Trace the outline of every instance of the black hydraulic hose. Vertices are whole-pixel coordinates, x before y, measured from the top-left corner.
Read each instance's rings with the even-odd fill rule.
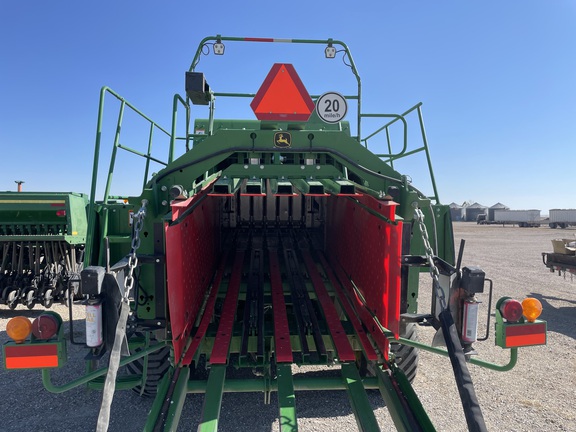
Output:
[[[448,350],[461,400],[469,431],[472,432],[486,432],[487,430],[484,420],[475,392],[474,388],[457,332],[450,310],[446,309],[441,312],[439,316],[446,344]]]

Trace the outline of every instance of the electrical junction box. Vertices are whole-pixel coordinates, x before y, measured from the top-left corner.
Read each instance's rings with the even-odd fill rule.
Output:
[[[466,267],[462,268],[462,273],[461,288],[468,292],[473,294],[478,293],[482,293],[484,290],[485,272],[481,268],[474,266]]]
[[[104,278],[106,271],[104,267],[96,266],[90,266],[81,271],[81,293],[87,295],[92,296],[96,296],[100,294]]]

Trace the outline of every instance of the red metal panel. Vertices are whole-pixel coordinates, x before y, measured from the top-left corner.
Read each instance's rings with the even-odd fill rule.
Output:
[[[229,347],[232,335],[235,316],[240,288],[245,251],[239,249],[236,253],[231,276],[227,292],[222,311],[222,314],[210,359],[210,364],[226,364],[228,357]]]
[[[227,258],[223,257],[220,265],[213,282],[212,286],[200,324],[192,339],[191,343],[184,355],[182,363],[185,367],[190,364],[197,350],[205,335],[212,318],[214,312],[214,308],[218,293],[223,274],[226,268]]]
[[[166,224],[166,262],[169,314],[172,332],[173,343],[176,359],[180,359],[195,320],[214,272],[219,246],[219,228],[217,222],[217,199],[206,197],[209,186],[201,192],[188,200],[172,204],[172,224]]]
[[[276,249],[269,249],[269,259],[272,297],[274,321],[274,336],[276,360],[279,363],[291,363],[293,360],[292,349],[290,339],[290,333],[288,321],[286,313],[286,308],[280,270],[278,258]]]
[[[328,200],[328,215],[326,237],[326,243],[331,262],[340,264],[349,279],[353,280],[365,300],[366,305],[382,325],[398,335],[399,327],[400,300],[401,238],[401,223],[396,224],[388,223],[365,209],[366,206],[394,222],[396,203],[388,201],[380,201],[366,194],[355,199],[331,196]]]
[[[338,357],[341,362],[356,361],[355,354],[349,342],[348,337],[343,327],[333,303],[328,293],[314,261],[308,250],[302,249],[301,251],[310,277],[318,298],[322,307],[329,329],[337,351]]]
[[[348,316],[349,320],[352,324],[363,348],[364,354],[369,361],[373,361],[377,360],[378,356],[363,327],[362,328],[362,323],[353,307],[350,303],[338,280],[336,278],[331,268],[322,253],[319,257],[327,276],[337,293],[340,303]]]

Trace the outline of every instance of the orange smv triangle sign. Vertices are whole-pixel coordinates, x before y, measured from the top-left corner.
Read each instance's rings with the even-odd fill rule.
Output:
[[[288,64],[276,63],[271,69],[250,105],[256,116],[260,120],[283,121],[307,121],[315,107],[311,98],[292,65]]]

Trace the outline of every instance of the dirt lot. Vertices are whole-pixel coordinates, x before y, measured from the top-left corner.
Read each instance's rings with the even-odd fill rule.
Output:
[[[494,282],[495,297],[509,296],[521,299],[529,295],[539,298],[545,307],[542,318],[548,321],[548,345],[520,350],[517,366],[510,372],[495,372],[470,364],[470,369],[488,428],[492,431],[576,431],[576,408],[574,404],[576,393],[576,282],[551,273],[542,265],[541,252],[551,250],[551,239],[558,237],[573,237],[576,230],[552,230],[548,228],[522,228],[455,223],[456,245],[463,237],[466,241],[463,265],[479,265]],[[60,395],[53,395],[43,389],[39,371],[8,372],[0,369],[0,393],[3,399],[0,405],[1,431],[87,431],[95,429],[101,394],[87,391],[81,387]],[[448,359],[427,353],[421,353],[419,370],[414,386],[438,431],[466,431],[465,421]],[[297,409],[301,431],[354,430],[356,425],[344,392],[316,393],[297,393]],[[224,397],[221,419],[221,430],[246,431],[263,431],[278,430],[277,411],[274,396],[271,405],[264,405],[262,394],[231,394]],[[114,400],[109,431],[129,432],[142,429],[151,400],[139,398],[130,392],[118,392]],[[60,385],[82,374],[84,365],[81,360],[85,351],[71,345],[68,365],[54,374],[54,382]],[[179,430],[195,430],[202,404],[201,396],[192,395],[187,398]],[[480,358],[500,364],[507,363],[508,352],[494,346],[493,331],[488,341],[476,344]],[[4,329],[7,320],[16,315],[38,316],[40,310],[28,311],[21,307],[11,312],[3,305],[0,314],[0,344],[6,341]],[[386,409],[377,394],[369,394],[383,431],[395,431]],[[430,285],[428,274],[423,274],[421,305],[422,312],[428,308]],[[419,338],[428,342],[434,334],[430,329],[421,329]],[[74,307],[78,328],[82,327],[82,307]],[[59,306],[54,309],[66,316],[66,308]]]

